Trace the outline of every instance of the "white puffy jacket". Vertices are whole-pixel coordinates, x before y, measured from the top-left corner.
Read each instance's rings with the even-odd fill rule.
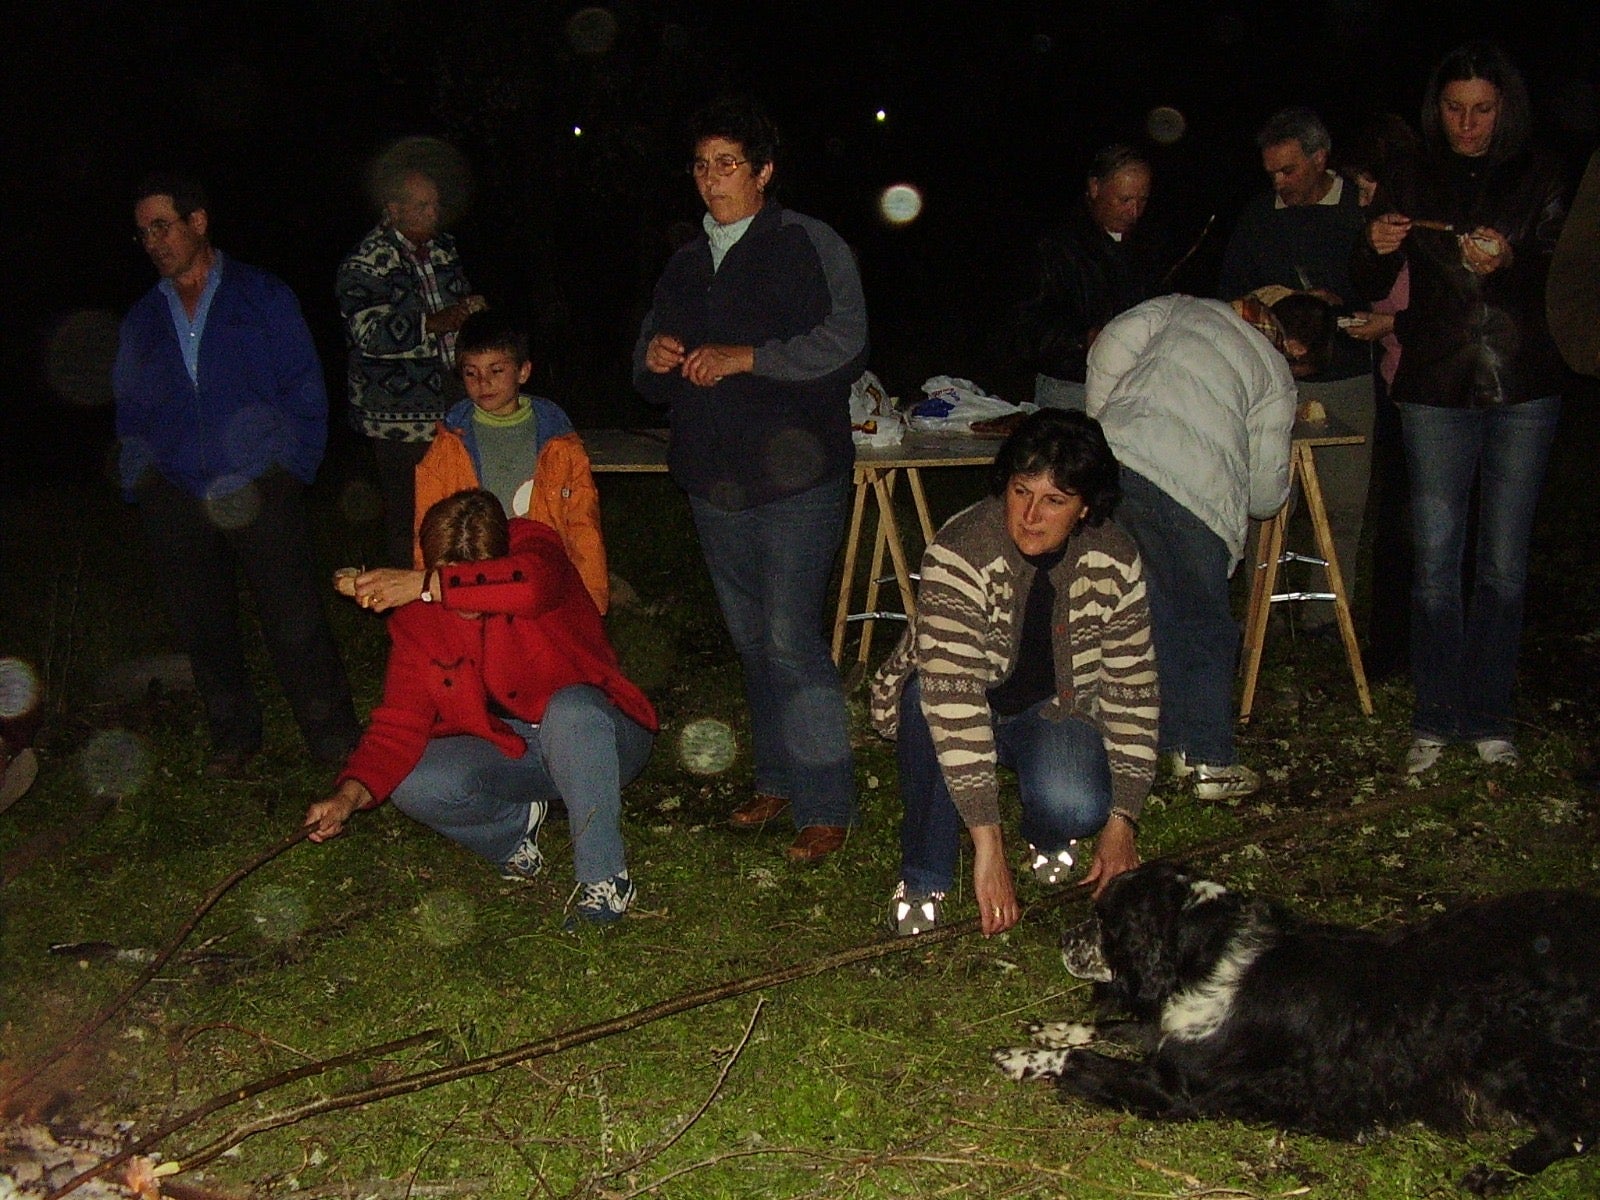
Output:
[[[1286,360],[1265,336],[1239,317],[1227,302],[1170,294],[1147,301],[1117,316],[1102,329],[1088,356],[1086,411],[1100,421],[1120,464],[1148,479],[1204,522],[1227,544],[1234,567],[1242,557],[1250,516],[1261,520],[1275,513],[1288,498],[1290,445],[1296,405],[1296,386]]]

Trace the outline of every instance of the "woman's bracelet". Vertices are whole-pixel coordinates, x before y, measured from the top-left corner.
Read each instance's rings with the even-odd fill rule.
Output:
[[[1137,835],[1139,828],[1139,822],[1129,813],[1121,809],[1114,808],[1110,812],[1109,816],[1119,818],[1128,824],[1135,835]]]

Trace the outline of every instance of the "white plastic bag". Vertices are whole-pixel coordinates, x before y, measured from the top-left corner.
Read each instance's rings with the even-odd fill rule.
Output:
[[[905,419],[895,407],[878,377],[868,370],[853,384],[850,396],[852,434],[855,444],[876,447],[896,446],[903,440],[905,432]]]
[[[1037,408],[1031,403],[1015,405],[988,394],[970,380],[940,374],[929,379],[921,386],[926,398],[912,407],[908,418],[911,428],[923,431],[969,431],[973,422],[998,418],[1021,411],[1032,412]]]

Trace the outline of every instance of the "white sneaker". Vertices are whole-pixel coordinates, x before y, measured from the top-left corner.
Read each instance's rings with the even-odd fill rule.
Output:
[[[1512,742],[1502,738],[1486,738],[1475,741],[1475,747],[1482,762],[1491,765],[1514,768],[1520,765],[1520,755]]]
[[[1048,886],[1053,886],[1066,881],[1076,861],[1074,853],[1077,844],[1075,840],[1071,840],[1066,847],[1051,853],[1041,852],[1030,843],[1029,848],[1029,864],[1037,881]]]
[[[1405,755],[1403,770],[1405,774],[1413,776],[1428,772],[1435,766],[1445,747],[1445,743],[1437,739],[1425,736],[1415,736]]]
[[[900,936],[913,936],[936,928],[940,921],[944,892],[915,893],[910,892],[902,879],[898,884],[891,898],[894,931]]]
[[[1260,779],[1257,773],[1242,764],[1216,765],[1198,764],[1189,764],[1195,780],[1195,793],[1198,798],[1204,800],[1234,799],[1248,796],[1260,789]]]
[[[1194,773],[1194,768],[1187,761],[1186,752],[1179,750],[1167,753],[1164,757],[1169,774],[1176,779],[1186,779]]]

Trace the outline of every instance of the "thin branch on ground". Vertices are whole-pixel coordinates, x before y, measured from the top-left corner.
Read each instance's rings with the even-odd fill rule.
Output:
[[[600,1178],[613,1178],[638,1169],[658,1157],[682,1138],[695,1123],[703,1116],[722,1089],[730,1072],[741,1056],[751,1037],[757,1021],[764,1007],[765,998],[758,998],[741,1037],[724,1063],[715,1082],[702,1103],[670,1136],[655,1146],[639,1152],[627,1164],[605,1171]]]

